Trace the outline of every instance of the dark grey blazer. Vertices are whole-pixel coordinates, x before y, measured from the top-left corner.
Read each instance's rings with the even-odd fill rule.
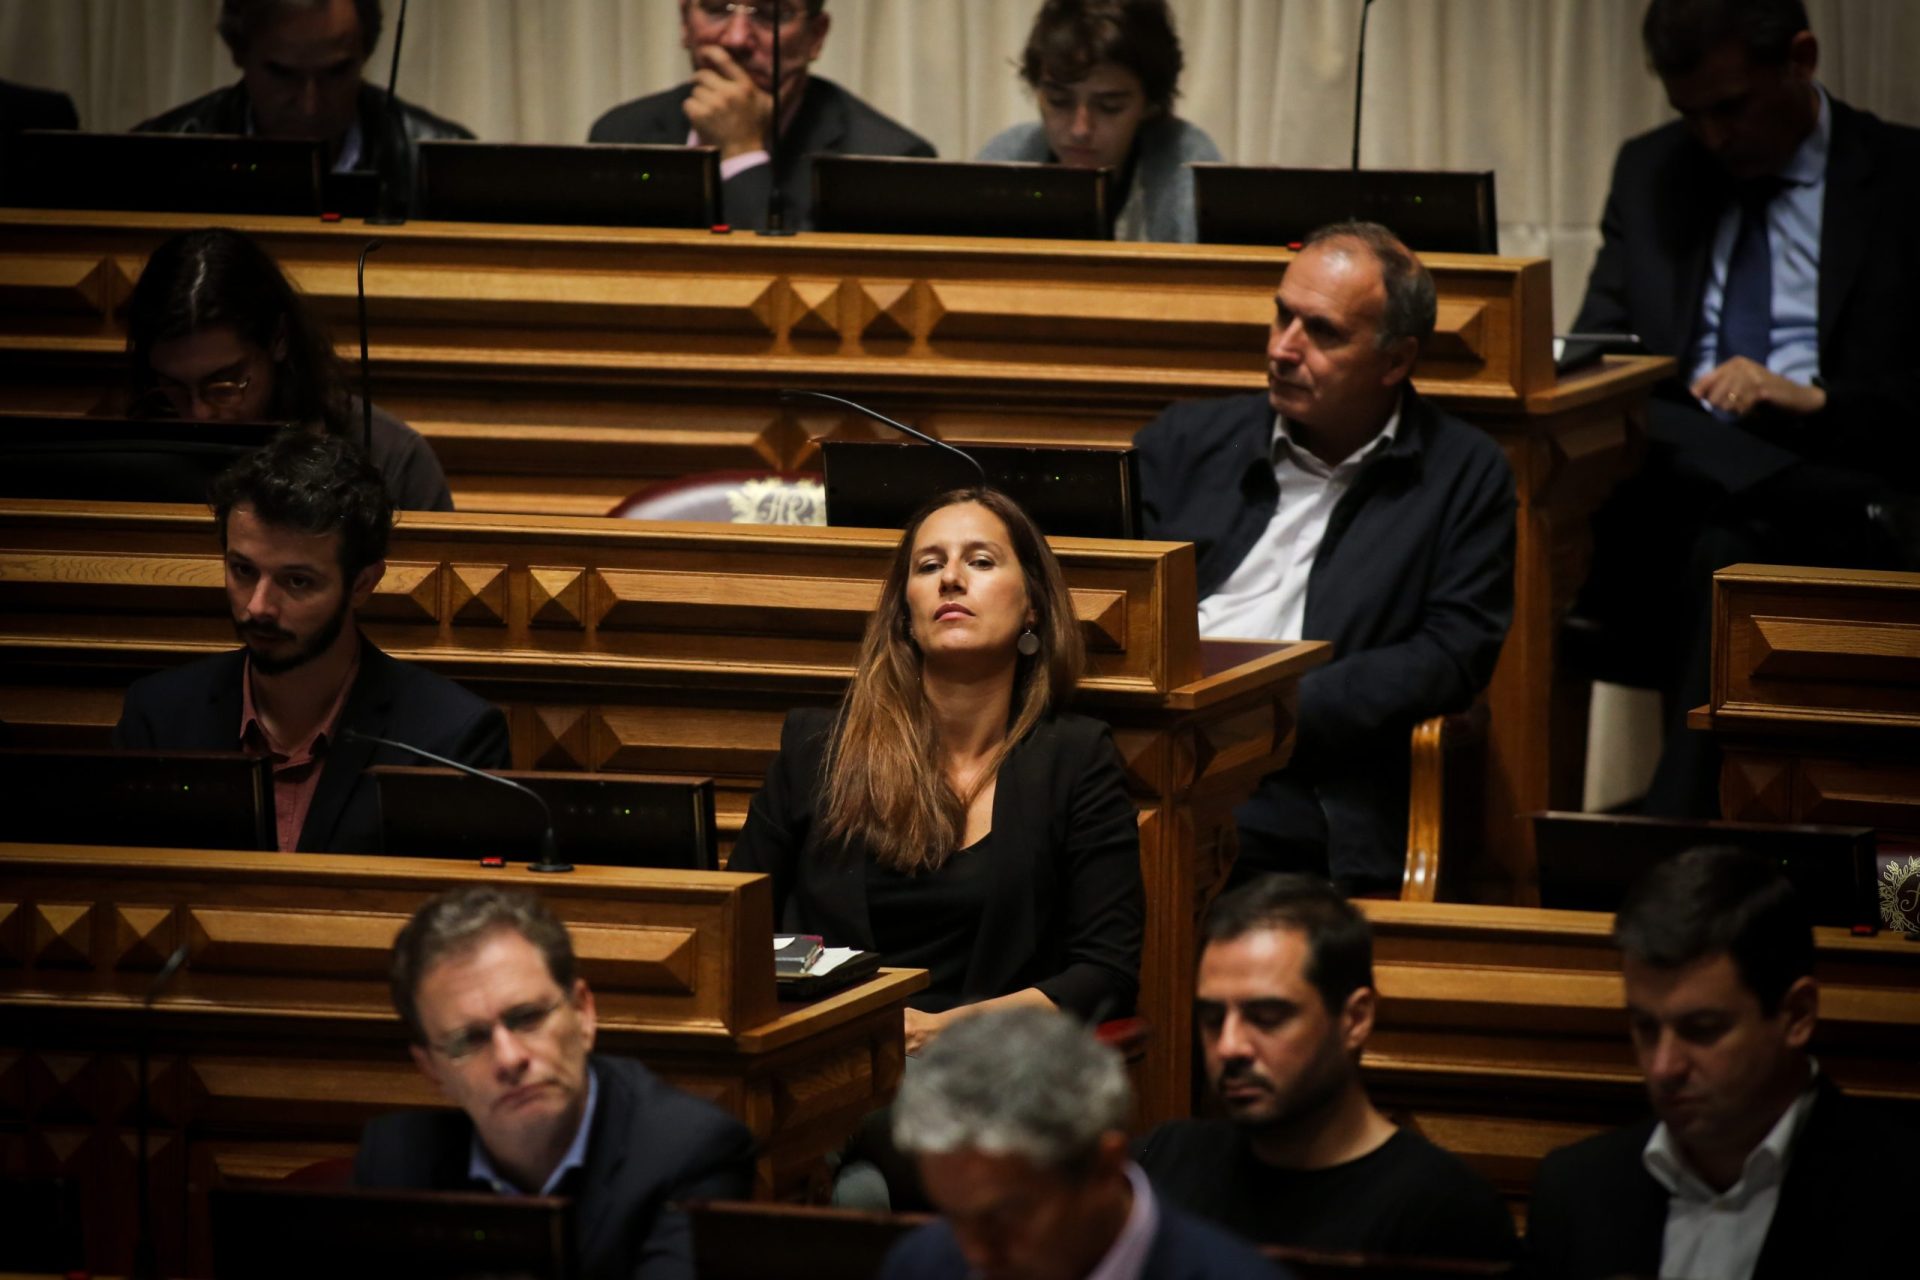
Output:
[[[691,1232],[684,1214],[674,1206],[692,1200],[745,1198],[751,1193],[754,1143],[748,1129],[719,1108],[664,1084],[637,1061],[596,1055],[591,1060],[600,1089],[584,1167],[574,1188],[580,1280],[694,1280]],[[449,1110],[394,1113],[374,1119],[364,1131],[355,1166],[356,1186],[403,1190],[473,1190],[468,1172],[474,1126],[463,1111]]]
[[[801,107],[780,142],[780,171],[789,228],[811,229],[811,154],[824,153],[877,156],[936,156],[932,145],[828,79],[810,74]],[[617,106],[600,117],[591,128],[588,142],[684,145],[690,128],[683,105],[692,92],[691,82]],[[751,167],[724,183],[725,220],[735,228],[763,230],[772,174],[769,164]]]
[[[337,726],[414,744],[479,768],[504,769],[511,763],[507,725],[502,711],[450,681],[389,656],[363,637],[359,672]],[[128,688],[113,745],[125,748],[232,751],[238,748],[245,650],[239,649],[144,677]],[[420,764],[418,757],[362,742],[338,741],[331,746],[298,842],[300,851],[371,853],[382,852],[377,786],[364,773],[371,764]]]
[[[1000,769],[993,804],[993,835],[981,854],[992,859],[992,885],[960,995],[965,1004],[1035,986],[1061,1007],[1091,1023],[1132,1013],[1137,994],[1144,911],[1136,809],[1126,793],[1121,764],[1105,723],[1064,713],[1046,718],[1010,752]],[[874,947],[866,894],[867,855],[821,842],[815,825],[832,711],[804,708],[786,717],[780,752],[754,800],[727,869],[768,873],[773,877],[776,919],[783,930],[822,935],[832,945]]]
[[[1160,1222],[1141,1273],[1141,1280],[1282,1280],[1291,1274],[1264,1258],[1251,1244],[1163,1202],[1158,1203]],[[974,1275],[945,1220],[923,1226],[903,1238],[890,1252],[878,1280],[965,1280]]]

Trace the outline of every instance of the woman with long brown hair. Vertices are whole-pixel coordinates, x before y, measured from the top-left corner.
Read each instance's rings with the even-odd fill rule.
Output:
[[[979,487],[945,494],[921,509],[899,543],[866,631],[852,685],[837,712],[811,708],[791,713],[764,788],[753,801],[729,869],[771,873],[779,928],[880,952],[887,964],[928,969],[931,981],[906,1010],[906,1051],[915,1055],[955,1019],[997,1004],[1045,1004],[1093,1021],[1131,1012],[1137,991],[1143,910],[1135,809],[1125,791],[1120,761],[1104,723],[1062,711],[1084,665],[1084,647],[1060,567],[1035,524],[1006,495]]]

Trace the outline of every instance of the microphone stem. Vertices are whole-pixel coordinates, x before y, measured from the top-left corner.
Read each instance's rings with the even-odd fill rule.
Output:
[[[341,734],[343,738],[368,742],[391,747],[469,775],[511,788],[529,797],[540,809],[544,817],[540,857],[529,865],[529,870],[539,872],[571,872],[574,867],[559,860],[558,847],[550,806],[538,792],[520,782],[426,750],[410,744],[346,728]]]
[[[821,392],[801,390],[784,390],[779,397],[790,402],[804,396],[844,406],[869,419],[890,427],[918,440],[957,455],[965,460],[978,473],[981,485],[985,486],[991,483],[984,466],[975,457],[953,445],[843,397]]]
[[[368,255],[383,246],[383,241],[375,239],[368,242],[358,258],[357,299],[360,350],[360,364],[363,422],[363,448],[368,460],[372,461],[373,449],[368,326],[364,277]]]
[[[1367,22],[1372,0],[1363,0],[1356,66],[1356,79],[1351,168],[1356,171],[1360,169],[1360,148]]]

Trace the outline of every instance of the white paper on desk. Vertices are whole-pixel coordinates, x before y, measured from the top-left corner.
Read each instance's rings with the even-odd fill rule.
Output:
[[[831,972],[840,965],[861,953],[858,948],[844,947],[824,948],[807,971],[809,975],[823,975]]]

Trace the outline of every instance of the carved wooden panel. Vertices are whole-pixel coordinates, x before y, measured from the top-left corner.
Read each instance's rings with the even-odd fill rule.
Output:
[[[1741,565],[1720,571],[1715,578],[1716,665],[1711,710],[1718,722],[1757,725],[1774,718],[1876,727],[1920,729],[1920,575],[1881,572],[1814,570]]]

